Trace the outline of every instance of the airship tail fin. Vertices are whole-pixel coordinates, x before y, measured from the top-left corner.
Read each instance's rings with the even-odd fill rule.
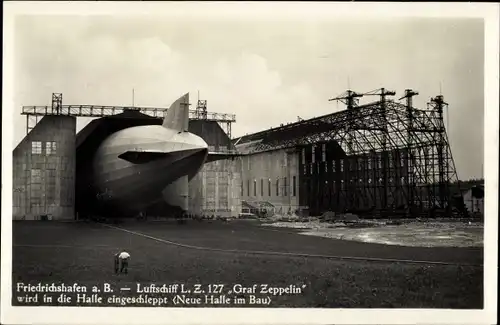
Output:
[[[167,111],[166,115],[163,122],[163,127],[173,129],[179,132],[187,132],[189,124],[189,93],[187,93],[181,97],[174,102]]]

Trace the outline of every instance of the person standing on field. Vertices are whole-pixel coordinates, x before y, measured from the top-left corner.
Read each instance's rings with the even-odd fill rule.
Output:
[[[115,269],[115,273],[123,273],[127,274],[128,272],[128,266],[130,257],[129,253],[123,250],[119,253],[115,254],[115,263],[114,265]]]

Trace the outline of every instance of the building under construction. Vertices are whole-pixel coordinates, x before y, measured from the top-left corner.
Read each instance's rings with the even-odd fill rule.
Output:
[[[441,95],[431,99],[426,109],[413,108],[412,97],[419,94],[408,88],[400,100],[405,100],[404,104],[388,98],[396,93],[382,89],[362,94],[350,90],[338,97],[329,100],[343,102],[346,106],[345,110],[316,118],[305,120],[234,139],[236,148],[247,156],[242,157],[242,179],[240,190],[244,208],[255,211],[270,211],[281,214],[306,212],[311,215],[320,215],[328,211],[343,213],[348,212],[373,216],[390,216],[451,215],[453,206],[461,207],[452,203],[451,183],[458,180],[443,121],[443,111],[447,105]],[[359,106],[359,97],[379,96],[379,101]]]

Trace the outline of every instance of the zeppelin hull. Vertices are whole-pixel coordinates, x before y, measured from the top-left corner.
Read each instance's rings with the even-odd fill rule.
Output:
[[[170,205],[183,209],[187,208],[187,193],[187,183],[198,171],[206,160],[207,154],[207,145],[201,138],[188,132],[179,132],[159,126],[142,126],[123,130],[111,135],[99,148],[94,159],[93,168],[93,180],[94,186],[98,193],[100,205],[125,214],[136,214],[159,202],[164,201]]]

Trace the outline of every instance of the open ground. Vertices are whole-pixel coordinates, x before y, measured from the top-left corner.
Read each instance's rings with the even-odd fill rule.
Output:
[[[377,308],[448,308],[483,309],[483,248],[436,247],[432,248],[395,246],[339,240],[297,234],[298,230],[261,227],[257,221],[239,221],[225,222],[204,220],[178,224],[171,222],[129,222],[114,226],[88,222],[34,222],[22,221],[13,223],[13,292],[17,283],[77,283],[90,286],[109,282],[113,286],[133,286],[137,283],[148,284],[224,284],[226,288],[238,284],[249,286],[256,284],[268,284],[276,287],[305,286],[301,294],[273,296],[269,307]],[[129,274],[115,275],[113,271],[113,255],[121,249],[127,250],[131,255]],[[391,260],[340,259],[340,257],[353,257]],[[430,262],[426,263],[410,263],[409,260]],[[18,304],[14,291],[13,304]],[[286,254],[269,254],[265,252],[277,252]]]

